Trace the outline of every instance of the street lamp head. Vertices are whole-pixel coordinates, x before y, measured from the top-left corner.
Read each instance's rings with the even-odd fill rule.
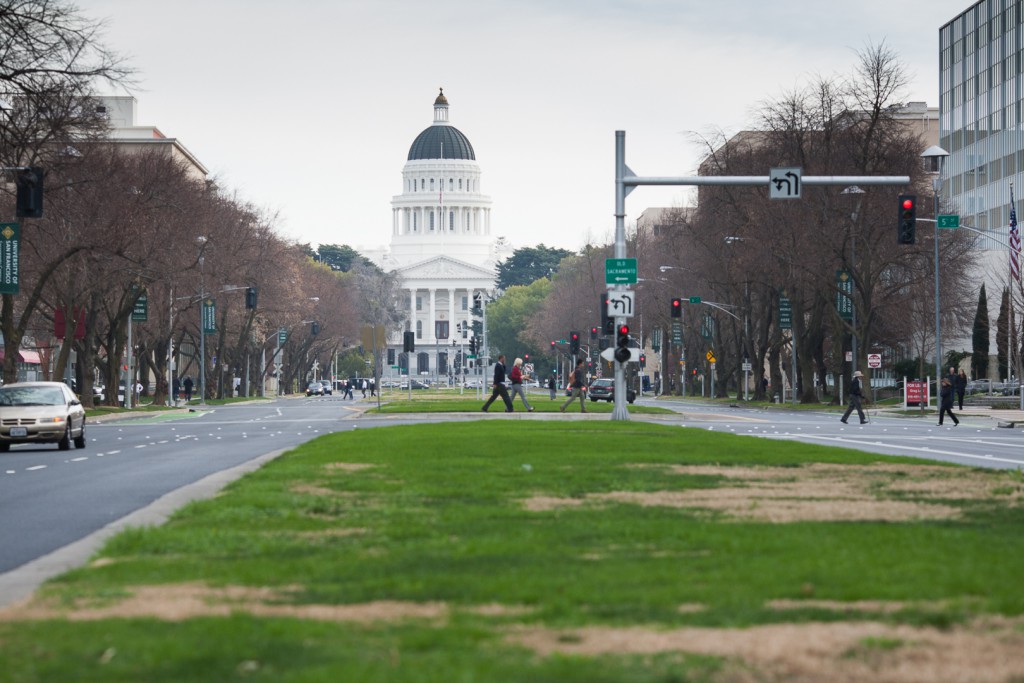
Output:
[[[317,302],[321,299],[318,297],[310,297],[309,300],[315,302]]]
[[[937,145],[932,145],[919,155],[923,158],[944,158],[949,156],[949,153],[945,150]]]
[[[852,185],[847,187],[842,190],[841,194],[862,194],[866,192],[863,189],[856,185]]]

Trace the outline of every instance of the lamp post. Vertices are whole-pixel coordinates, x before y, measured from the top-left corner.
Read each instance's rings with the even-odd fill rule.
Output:
[[[935,349],[936,389],[936,405],[938,405],[938,386],[942,371],[941,350],[940,305],[939,243],[938,222],[938,197],[941,187],[941,179],[943,160],[949,156],[948,152],[937,145],[933,145],[921,153],[921,157],[927,160],[930,165],[929,172],[933,174],[932,184],[935,225],[934,232],[934,280],[935,294],[934,298],[935,314]]]
[[[199,327],[200,337],[200,405],[205,405],[206,391],[206,385],[205,381],[206,375],[205,330],[205,322],[203,315],[205,304],[205,288],[204,253],[207,242],[206,236],[198,236],[197,241],[200,245],[199,263],[201,275],[200,286],[200,323]]]
[[[841,194],[848,195],[858,195],[855,207],[851,213],[851,275],[853,288],[851,294],[856,294],[856,251],[855,247],[856,237],[856,223],[862,199],[859,195],[866,193],[858,186],[854,185],[845,188]],[[851,344],[852,361],[851,366],[851,376],[858,368],[858,348],[857,309],[855,298],[851,297],[851,325],[852,329]]]

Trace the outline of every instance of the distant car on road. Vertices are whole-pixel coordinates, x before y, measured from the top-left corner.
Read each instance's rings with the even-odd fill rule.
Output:
[[[0,452],[7,452],[12,444],[23,443],[57,443],[60,450],[70,450],[72,442],[78,448],[85,448],[85,411],[79,399],[69,387],[61,382],[26,382],[8,384],[0,388]]]
[[[614,379],[610,378],[600,378],[594,380],[590,385],[588,390],[589,396],[591,401],[596,402],[599,400],[604,400],[608,402],[614,401]],[[636,393],[634,390],[627,388],[626,394],[627,402],[631,404],[635,401]]]
[[[333,395],[333,390],[331,381],[326,380],[321,381],[323,395]]]
[[[306,397],[317,396],[324,396],[324,389],[323,385],[319,382],[310,382],[307,387],[306,392]]]

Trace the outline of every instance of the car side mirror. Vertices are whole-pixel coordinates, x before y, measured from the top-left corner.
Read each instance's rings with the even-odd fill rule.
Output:
[[[68,403],[73,406],[77,405],[81,405],[81,401],[79,399],[75,398]]]

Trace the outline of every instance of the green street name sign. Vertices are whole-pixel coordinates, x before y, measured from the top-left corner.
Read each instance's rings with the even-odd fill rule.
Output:
[[[693,296],[689,297],[689,303],[694,304],[699,304],[702,302],[702,298],[698,296]]]
[[[278,345],[283,345],[287,342],[288,334],[287,329],[282,327],[283,328],[279,328],[278,335]]]
[[[606,284],[633,284],[637,283],[637,259],[633,258],[623,258],[621,259],[606,259]]]
[[[955,229],[960,227],[960,215],[939,215],[937,218],[937,228],[942,229]]]
[[[836,307],[840,317],[846,320],[852,320],[853,314],[853,281],[849,273],[844,270],[836,270],[836,284],[838,291],[836,297]]]

